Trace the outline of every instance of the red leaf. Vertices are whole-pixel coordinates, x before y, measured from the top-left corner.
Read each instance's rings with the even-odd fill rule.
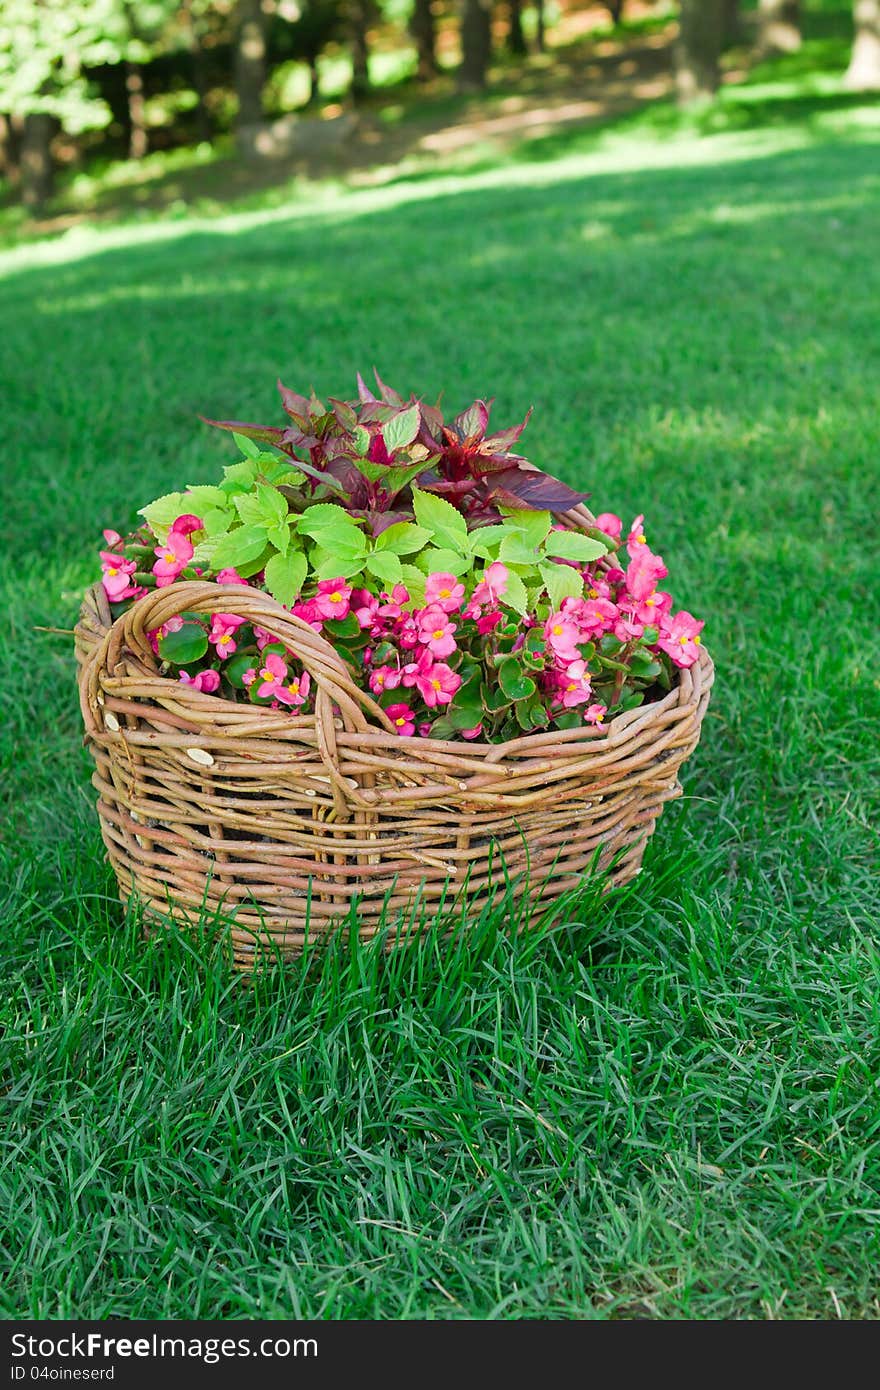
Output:
[[[591,494],[575,491],[559,480],[538,470],[527,470],[512,468],[493,477],[493,493],[507,505],[558,512],[567,510],[586,500]]]

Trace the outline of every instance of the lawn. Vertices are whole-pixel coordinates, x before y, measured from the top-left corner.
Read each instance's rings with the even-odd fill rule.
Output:
[[[877,108],[813,94],[811,106],[709,135],[636,127],[608,148],[572,134],[484,172],[397,180],[384,188],[210,220],[179,218],[28,245],[0,259],[3,473],[3,919],[2,1315],[7,1317],[876,1318],[880,1220],[880,957],[877,946],[878,682],[877,566],[880,142]],[[275,375],[337,395],[374,362],[388,381],[454,402],[494,393],[500,424],[536,408],[526,437],[532,457],[592,492],[596,508],[647,514],[648,539],[669,561],[677,601],[702,616],[719,675],[701,746],[685,773],[685,799],[667,808],[636,883],[599,903],[590,886],[549,929],[511,939],[501,911],[449,946],[432,936],[390,958],[340,944],[245,988],[210,951],[176,938],[145,942],[118,906],[101,848],[79,727],[70,642],[37,627],[71,627],[104,525],[124,527],[139,504],[183,481],[211,481],[230,450],[196,415],[270,416]]]

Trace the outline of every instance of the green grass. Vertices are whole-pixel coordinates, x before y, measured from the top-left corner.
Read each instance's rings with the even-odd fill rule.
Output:
[[[877,730],[876,511],[880,174],[874,106],[840,110],[821,131],[798,120],[710,137],[632,131],[629,143],[563,146],[479,175],[419,181],[211,222],[194,218],[26,246],[0,260],[4,544],[3,941],[2,1313],[6,1316],[876,1318],[880,1186]],[[117,904],[101,850],[79,730],[69,643],[34,627],[72,625],[103,525],[124,526],[139,503],[174,485],[213,477],[229,450],[195,415],[272,413],[274,375],[339,394],[373,361],[390,381],[458,402],[494,392],[500,422],[536,405],[529,452],[627,517],[643,509],[679,602],[703,616],[719,676],[702,743],[630,889],[599,904],[588,889],[550,929],[509,940],[502,911],[453,948],[430,937],[393,958],[336,946],[245,988],[209,952],[175,939],[144,942]]]

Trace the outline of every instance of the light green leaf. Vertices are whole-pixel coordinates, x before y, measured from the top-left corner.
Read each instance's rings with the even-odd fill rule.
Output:
[[[501,602],[521,615],[526,615],[529,607],[527,590],[521,578],[511,570],[508,570],[507,585],[504,593],[501,597]]]
[[[392,416],[382,427],[382,436],[388,453],[392,454],[397,450],[413,442],[419,432],[421,417],[420,405],[416,403]]]
[[[389,551],[377,551],[367,556],[365,564],[366,570],[387,584],[392,585],[402,582],[402,568],[400,559],[397,555]]]
[[[261,451],[256,442],[238,433],[233,431],[232,436],[234,442],[242,454],[251,459],[259,459]]]
[[[267,563],[265,569],[266,586],[270,594],[279,602],[286,606],[293,604],[300,592],[307,575],[308,567],[305,555],[300,551],[290,551],[286,554],[275,554]]]
[[[552,523],[552,517],[550,511],[525,509],[510,509],[502,506],[498,509],[508,518],[510,524],[521,532],[527,544],[535,548],[539,547],[550,531]]]
[[[202,517],[207,509],[228,507],[229,501],[227,494],[218,486],[212,485],[189,485],[184,496],[184,501],[188,502],[190,511]]]
[[[221,538],[212,557],[212,568],[219,569],[234,567],[240,570],[241,566],[249,564],[259,558],[267,544],[267,535],[265,526],[245,525],[229,532]]]
[[[283,555],[287,554],[291,539],[291,528],[285,520],[267,528],[267,540],[272,545]]]
[[[401,567],[402,575],[402,581],[409,592],[412,605],[419,607],[424,605],[426,594],[426,575],[412,564],[402,563]]]
[[[413,501],[416,520],[419,525],[431,532],[436,543],[443,547],[457,551],[460,554],[471,555],[466,519],[445,499],[413,488]]]
[[[422,548],[432,540],[431,533],[424,528],[407,522],[399,522],[385,529],[375,541],[375,550],[390,551],[398,555],[412,554]]]
[[[506,538],[515,533],[514,528],[502,524],[488,526],[479,528],[469,534],[469,540],[474,555],[484,558],[493,560],[498,558],[498,551],[501,544]]]
[[[370,445],[370,432],[364,427],[358,424],[353,431],[353,435],[354,447],[358,455],[363,458],[367,455]]]
[[[499,559],[507,564],[516,564],[534,568],[538,565],[539,556],[535,548],[529,545],[520,533],[514,532],[504,539],[499,549]]]
[[[318,579],[327,579],[340,577],[346,579],[350,579],[361,574],[363,570],[363,557],[347,558],[342,558],[338,553],[326,551],[316,547],[312,552],[310,559],[311,567]]]
[[[266,525],[258,499],[252,491],[234,496],[235,508],[242,523],[249,525]]]
[[[594,560],[607,553],[606,547],[603,543],[575,531],[556,531],[548,535],[545,544],[546,554],[579,562],[588,562]]]
[[[225,467],[223,471],[226,484],[233,484],[239,487],[249,488],[254,482],[258,474],[259,470],[255,462],[251,460],[246,460]],[[223,486],[224,491],[229,490]]]
[[[428,547],[416,557],[416,563],[426,576],[433,573],[451,573],[458,578],[469,572],[471,565],[470,558],[462,555],[456,551],[432,547]]]
[[[164,495],[138,511],[156,535],[160,543],[164,542],[172,524],[178,517],[187,511],[182,493],[177,492]]]
[[[549,560],[539,566],[547,591],[553,611],[557,611],[566,597],[581,597],[583,593],[583,576],[569,566],[556,564]]]
[[[217,537],[229,530],[230,526],[235,520],[235,512],[226,509],[209,508],[204,513],[202,518],[206,535],[210,537]]]

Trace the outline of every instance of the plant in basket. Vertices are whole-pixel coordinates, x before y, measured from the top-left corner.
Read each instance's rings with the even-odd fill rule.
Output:
[[[648,545],[641,515],[626,529],[615,514],[588,512],[582,495],[533,465],[517,451],[526,420],[511,429],[490,431],[490,404],[480,400],[447,422],[438,407],[393,391],[377,375],[375,392],[359,377],[357,399],[324,401],[279,387],[287,422],[279,427],[210,420],[232,434],[241,456],[216,483],[190,485],[143,506],[139,528],[126,536],[107,530],[101,558],[101,620],[80,625],[84,710],[99,758],[113,758],[106,726],[131,748],[148,744],[184,749],[189,732],[211,732],[219,749],[190,759],[212,768],[236,750],[232,730],[252,728],[286,747],[290,765],[289,814],[309,821],[323,852],[291,876],[294,894],[323,875],[328,916],[388,871],[411,887],[474,871],[473,845],[511,846],[536,808],[555,800],[571,781],[588,808],[602,808],[574,859],[584,868],[587,847],[630,856],[617,881],[635,868],[662,802],[677,791],[676,770],[696,740],[711,681],[711,664],[701,647],[702,621],[674,607],[664,562]],[[97,637],[105,660],[116,628],[141,682],[150,673],[148,702],[134,711],[117,686],[96,678]],[[218,869],[226,904],[256,902],[262,913],[257,936],[284,920],[275,898]],[[235,862],[242,837],[241,815],[218,816],[223,851],[200,849],[217,864]],[[129,805],[127,846],[149,844],[158,866],[175,850],[161,835],[138,834],[138,811]],[[537,854],[545,896],[560,858],[573,858],[556,832]],[[310,785],[301,749],[316,749],[325,774]],[[120,879],[124,892],[146,885],[128,866]],[[633,812],[638,777],[654,795]],[[492,834],[460,833],[482,815]],[[121,825],[108,837],[117,872]],[[525,869],[532,873],[534,856],[527,842]],[[326,855],[332,807],[332,855]],[[338,746],[353,739],[350,758]]]

